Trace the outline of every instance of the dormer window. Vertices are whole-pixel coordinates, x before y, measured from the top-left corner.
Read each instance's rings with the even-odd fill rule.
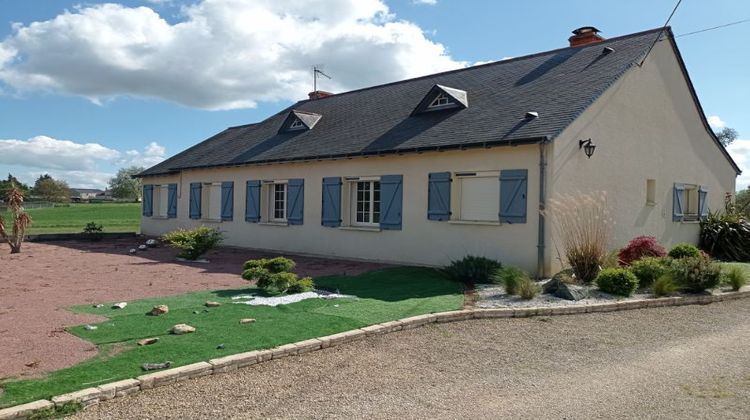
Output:
[[[295,119],[291,124],[289,127],[290,130],[298,130],[306,128],[306,127],[302,122],[301,120],[297,119]]]
[[[311,130],[320,120],[322,116],[319,114],[297,110],[291,110],[287,116],[279,129],[279,133]]]
[[[467,92],[462,90],[441,85],[434,85],[422,99],[412,113],[412,115],[417,115],[423,113],[434,111],[455,110],[468,108],[468,99]]]
[[[436,108],[454,104],[453,100],[446,94],[444,93],[440,93],[430,104],[427,108]]]

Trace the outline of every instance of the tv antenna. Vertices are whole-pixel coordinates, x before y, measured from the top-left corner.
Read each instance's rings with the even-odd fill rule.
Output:
[[[323,72],[319,66],[314,66],[313,68],[314,82],[314,87],[313,92],[317,92],[317,84],[318,78],[319,76],[323,76],[328,79],[331,79],[331,77]]]

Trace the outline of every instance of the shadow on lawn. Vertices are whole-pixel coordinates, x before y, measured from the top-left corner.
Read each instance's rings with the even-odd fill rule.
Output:
[[[106,239],[100,242],[77,241],[73,240],[68,241],[42,242],[45,246],[57,246],[94,254],[103,254],[120,260],[129,265],[146,267],[167,264],[192,268],[202,273],[212,273],[241,274],[243,262],[250,259],[267,258],[282,255],[293,259],[297,264],[295,271],[298,275],[315,277],[335,275],[357,275],[368,271],[380,269],[389,266],[382,264],[357,261],[349,261],[296,255],[289,253],[282,254],[258,250],[247,249],[235,247],[220,247],[207,253],[206,258],[210,263],[185,262],[176,260],[177,251],[167,246],[160,246],[143,251],[139,251],[135,256],[129,255],[128,251],[145,242],[146,238],[141,237],[130,239]]]

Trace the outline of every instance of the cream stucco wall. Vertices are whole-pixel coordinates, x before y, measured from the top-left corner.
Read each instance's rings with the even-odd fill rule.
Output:
[[[398,156],[359,158],[341,160],[184,171],[181,175],[144,178],[144,184],[178,183],[178,215],[177,219],[142,218],[142,232],[149,235],[158,235],[179,227],[189,227],[203,224],[217,227],[226,232],[225,244],[286,252],[426,265],[444,265],[451,260],[469,254],[491,257],[536,273],[537,249],[538,168],[538,145],[524,145],[459,151],[431,152]],[[493,171],[503,169],[528,169],[527,224],[481,225],[451,223],[427,220],[428,176],[430,172],[448,171],[452,172]],[[321,227],[321,206],[322,178],[332,176],[373,176],[403,174],[403,201],[402,230],[373,232]],[[304,224],[296,226],[271,226],[245,222],[245,180],[266,180],[304,177]],[[192,220],[188,217],[189,183],[194,182],[217,182],[234,181],[234,221],[221,223]]]
[[[633,67],[553,142],[549,172],[549,195],[596,191],[607,191],[610,208],[616,221],[611,249],[619,248],[637,235],[653,235],[667,245],[679,242],[698,242],[699,223],[672,222],[672,189],[674,183],[699,184],[709,190],[708,206],[714,210],[723,208],[725,193],[735,191],[735,172],[705,129],[669,41],[658,42],[643,67]],[[592,158],[588,160],[579,147],[578,140],[592,138],[597,147]],[[646,204],[646,179],[656,179],[656,204]],[[554,269],[559,267],[553,251],[547,256]],[[550,228],[547,241],[554,240],[554,230]]]

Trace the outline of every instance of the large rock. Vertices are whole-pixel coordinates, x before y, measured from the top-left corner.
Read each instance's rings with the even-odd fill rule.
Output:
[[[159,305],[153,307],[149,314],[153,316],[157,316],[161,315],[166,314],[170,311],[167,305]]]
[[[111,307],[114,309],[123,309],[127,306],[127,302],[120,302],[115,304]]]
[[[151,345],[157,343],[159,340],[159,338],[147,338],[145,339],[140,340],[136,343],[140,346],[142,346]]]
[[[587,287],[571,284],[561,283],[554,294],[554,295],[560,298],[568,300],[576,301],[587,298],[589,294]]]
[[[173,325],[172,331],[171,329],[172,334],[179,335],[181,335],[195,332],[197,330],[195,328],[186,324],[178,324],[174,326]]]

